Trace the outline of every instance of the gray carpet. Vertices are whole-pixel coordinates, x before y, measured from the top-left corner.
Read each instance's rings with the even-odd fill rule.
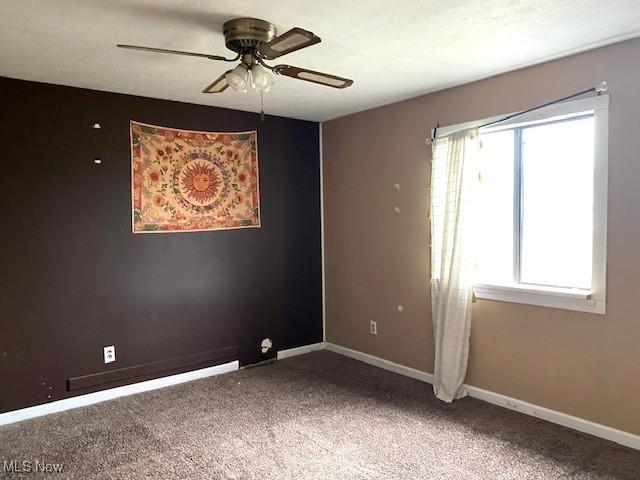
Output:
[[[462,479],[467,480],[574,479],[640,479],[640,452],[472,399],[464,399],[450,405],[434,400],[429,385],[399,376],[329,352],[318,352],[238,372],[162,389],[0,428],[0,472],[3,461],[12,459],[64,464],[64,473],[43,475],[0,473],[0,478],[157,479]]]

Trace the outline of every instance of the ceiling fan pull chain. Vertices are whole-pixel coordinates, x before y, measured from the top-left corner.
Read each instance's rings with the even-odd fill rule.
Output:
[[[265,121],[264,107],[263,100],[263,92],[264,91],[260,90],[261,109],[260,115],[260,119],[261,121]]]

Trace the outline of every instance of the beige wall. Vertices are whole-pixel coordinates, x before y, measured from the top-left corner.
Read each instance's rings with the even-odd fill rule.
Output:
[[[474,307],[468,383],[476,386],[640,435],[640,232],[640,38],[574,56],[323,123],[326,278],[326,328],[328,341],[425,371],[433,372],[433,342],[430,310],[427,207],[430,151],[424,144],[428,131],[437,123],[447,125],[523,109],[607,81],[610,88],[608,243],[608,312],[607,316],[482,300]],[[378,320],[378,336],[368,333],[369,319]]]

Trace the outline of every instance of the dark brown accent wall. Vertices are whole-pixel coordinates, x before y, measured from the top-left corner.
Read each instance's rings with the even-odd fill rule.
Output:
[[[318,127],[316,123],[268,116],[263,123],[256,114],[203,106],[0,78],[1,105],[0,112],[0,206],[2,230],[0,234],[0,412],[21,408],[82,393],[99,389],[104,385],[72,392],[67,391],[67,379],[194,356],[220,349],[237,348],[241,366],[274,357],[276,350],[322,341],[321,260]],[[262,229],[148,235],[131,233],[129,120],[187,129],[217,131],[258,130]],[[165,375],[165,370],[109,383],[108,387]],[[117,362],[104,365],[102,347],[116,345]],[[260,352],[260,340],[271,337],[275,347],[265,355]],[[194,368],[185,361],[174,373]],[[218,363],[213,357],[200,366]],[[94,157],[102,158],[102,165],[93,164]],[[102,129],[91,128],[98,121]]]

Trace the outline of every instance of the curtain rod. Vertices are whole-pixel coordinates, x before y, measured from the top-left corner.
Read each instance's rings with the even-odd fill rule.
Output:
[[[494,121],[480,125],[475,128],[481,128],[504,122],[515,117],[552,105],[563,102],[576,97],[590,93],[595,93],[598,95],[607,92],[608,88],[607,82],[603,81],[597,85],[588,89],[539,105],[525,110],[514,113]],[[431,142],[436,139],[437,131],[440,126],[439,123],[432,130]]]

